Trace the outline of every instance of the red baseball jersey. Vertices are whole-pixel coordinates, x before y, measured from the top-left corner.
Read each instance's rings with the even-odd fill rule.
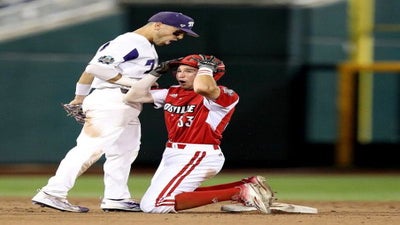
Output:
[[[220,95],[216,100],[212,101],[196,93],[192,90],[186,90],[177,86],[172,86],[168,89],[154,90],[151,91],[157,109],[163,107],[164,111],[165,123],[168,134],[169,141],[181,143],[204,144],[208,144],[219,145],[222,138],[222,134],[229,122],[239,100],[239,97],[237,93],[223,86],[218,86],[221,90]]]

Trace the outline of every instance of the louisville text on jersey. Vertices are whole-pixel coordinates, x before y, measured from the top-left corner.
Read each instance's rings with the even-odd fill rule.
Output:
[[[182,114],[188,112],[194,112],[195,110],[196,105],[190,105],[180,106],[176,106],[168,103],[164,105],[164,110],[169,112],[172,113]]]

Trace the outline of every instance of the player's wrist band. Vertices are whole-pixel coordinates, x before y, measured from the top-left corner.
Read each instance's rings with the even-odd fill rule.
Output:
[[[89,94],[91,89],[91,85],[87,84],[83,84],[77,83],[76,86],[75,95],[81,95],[85,96]]]
[[[211,68],[205,67],[200,67],[197,73],[197,74],[202,75],[206,75],[213,76],[213,72]]]

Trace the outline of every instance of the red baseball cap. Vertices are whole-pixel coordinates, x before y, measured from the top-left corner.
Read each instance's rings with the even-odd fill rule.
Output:
[[[208,55],[203,55],[203,57],[201,55],[197,54],[192,54],[179,59],[180,60],[170,62],[170,66],[174,67],[178,67],[180,65],[185,65],[190,66],[196,68],[198,68],[198,60],[201,60],[204,56],[205,57],[208,59],[212,56]],[[226,70],[225,68],[225,64],[220,59],[216,58],[215,59],[218,63],[218,67],[217,65],[216,71],[213,72],[213,76],[216,81],[217,81],[224,75]]]

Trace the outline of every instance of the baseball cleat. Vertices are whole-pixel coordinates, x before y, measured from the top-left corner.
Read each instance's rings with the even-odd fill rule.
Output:
[[[268,207],[276,200],[276,197],[275,197],[271,187],[266,183],[266,179],[264,177],[260,176],[254,176],[243,179],[242,181],[246,183],[251,183],[255,185],[259,190],[260,194],[261,193],[264,204]]]
[[[118,200],[110,199],[103,199],[101,204],[101,208],[106,212],[117,211],[136,212],[141,212],[140,206],[139,203],[136,202],[131,199],[116,199]]]
[[[269,207],[268,207],[264,204],[262,195],[260,192],[259,188],[255,186],[256,185],[251,183],[247,183],[239,186],[241,190],[239,196],[239,202],[243,203],[244,206],[250,207],[254,207],[261,212],[266,214],[270,213]]]
[[[43,207],[47,207],[55,209],[62,211],[73,212],[81,213],[85,213],[89,211],[89,209],[85,207],[74,205],[68,202],[67,198],[62,198],[51,195],[43,191],[39,191],[32,199],[32,203],[35,204],[39,205]]]

